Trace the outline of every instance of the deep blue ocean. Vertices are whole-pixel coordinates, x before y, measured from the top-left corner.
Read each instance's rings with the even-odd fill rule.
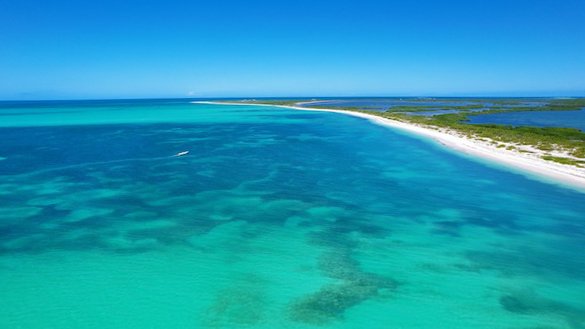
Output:
[[[585,328],[585,193],[454,153],[433,142],[339,113],[299,111],[273,107],[192,104],[185,100],[112,101],[3,103],[0,108],[0,328],[435,328],[544,329]]]

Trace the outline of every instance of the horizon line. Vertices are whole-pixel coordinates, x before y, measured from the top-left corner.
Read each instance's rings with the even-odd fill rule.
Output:
[[[571,95],[557,96],[548,95],[536,96],[487,96],[483,95],[471,96],[431,96],[427,95],[379,96],[373,96],[363,95],[361,96],[234,96],[212,97],[138,97],[102,98],[95,98],[41,99],[0,99],[0,102],[48,102],[71,101],[112,101],[117,100],[121,101],[142,100],[205,100],[232,99],[304,99],[321,99],[325,98],[329,99],[348,98],[406,98],[410,99],[415,98],[424,98],[428,99],[437,98],[458,98],[462,99],[495,98],[505,99],[508,98],[517,98],[536,99],[540,98],[561,99],[567,98],[572,99],[585,98],[585,96],[575,96]]]

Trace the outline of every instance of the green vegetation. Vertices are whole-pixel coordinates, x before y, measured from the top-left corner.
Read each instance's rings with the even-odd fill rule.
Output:
[[[551,156],[547,155],[548,156],[542,156],[543,159],[546,160],[555,162],[567,165],[571,165],[582,168],[585,168],[585,161],[575,160],[570,158],[560,157]]]
[[[556,99],[551,101],[548,105],[549,107],[564,110],[571,109],[569,110],[579,109],[585,107],[585,98],[576,98],[574,99]]]
[[[472,125],[467,123],[469,114],[465,113],[448,114],[432,116],[414,116],[405,114],[384,112],[382,113],[369,111],[368,113],[400,121],[435,127],[451,129],[461,133],[472,138],[487,138],[499,142],[534,146],[534,147],[544,151],[560,150],[565,151],[572,156],[578,158],[585,158],[585,133],[577,129],[571,128],[515,126],[506,125],[486,124],[476,124]]]

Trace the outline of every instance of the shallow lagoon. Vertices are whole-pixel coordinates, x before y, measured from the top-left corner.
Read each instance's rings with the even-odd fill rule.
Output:
[[[530,112],[519,112],[501,113],[472,116],[469,117],[471,124],[501,124],[517,126],[557,127],[561,127],[576,128],[585,131],[585,109],[578,111],[552,111]]]
[[[541,328],[584,328],[585,324],[585,194],[530,179],[452,154],[434,144],[375,125],[361,119],[338,114],[248,106],[217,106],[170,102],[145,103],[137,105],[59,106],[0,110],[0,157],[0,277],[3,305],[0,309],[0,328],[18,328]],[[188,149],[189,156],[171,157]]]

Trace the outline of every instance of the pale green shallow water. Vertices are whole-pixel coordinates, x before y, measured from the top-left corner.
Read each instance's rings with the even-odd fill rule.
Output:
[[[302,112],[273,108],[197,105],[174,101],[145,101],[112,103],[58,103],[0,107],[0,235],[0,328],[511,328],[585,328],[585,194],[540,182],[462,158],[429,143],[371,124],[361,119],[330,113]],[[170,156],[186,149],[191,154],[180,158]]]

